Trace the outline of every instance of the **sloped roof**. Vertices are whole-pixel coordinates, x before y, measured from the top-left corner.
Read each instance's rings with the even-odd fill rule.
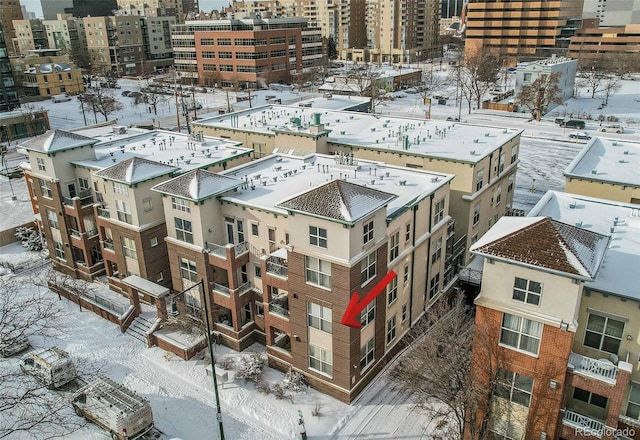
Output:
[[[349,223],[353,223],[392,201],[398,196],[392,194],[342,180],[333,180],[333,181],[281,202],[277,205],[290,211],[295,211]]]
[[[133,157],[94,173],[96,176],[110,180],[118,181],[129,184],[134,184],[171,173],[179,169],[176,167],[160,163],[143,158],[137,157]]]
[[[593,280],[604,257],[609,241],[609,236],[600,234],[544,217],[514,218],[505,217],[495,224],[488,239],[482,238],[471,247],[471,252],[490,257],[500,258],[588,279]],[[517,227],[520,222],[521,228]]]
[[[96,144],[98,140],[66,131],[55,129],[57,130],[50,130],[43,134],[25,142],[21,143],[21,146],[28,150],[32,151],[43,152],[49,154],[70,149],[77,148],[83,146]]]
[[[198,169],[152,187],[152,189],[159,192],[179,197],[196,201],[212,197],[238,187],[244,183],[242,180],[222,175],[199,169]]]

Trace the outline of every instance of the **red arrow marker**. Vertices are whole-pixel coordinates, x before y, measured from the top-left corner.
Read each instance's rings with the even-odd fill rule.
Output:
[[[391,269],[380,282],[375,285],[371,291],[370,291],[361,301],[357,292],[353,292],[352,296],[340,324],[356,328],[361,328],[361,323],[358,316],[364,308],[380,294],[392,280],[396,277],[396,273]]]

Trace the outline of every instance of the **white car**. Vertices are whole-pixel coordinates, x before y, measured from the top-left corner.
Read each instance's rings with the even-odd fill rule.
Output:
[[[569,135],[570,138],[575,139],[590,140],[591,138],[591,136],[585,132],[571,132]]]
[[[617,124],[612,124],[610,125],[604,126],[600,128],[601,133],[602,132],[609,132],[620,133],[624,133],[624,129],[621,125]]]

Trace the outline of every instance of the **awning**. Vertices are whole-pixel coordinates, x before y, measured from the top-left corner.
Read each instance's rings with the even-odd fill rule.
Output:
[[[142,278],[136,275],[132,275],[123,279],[122,283],[135,289],[139,292],[145,293],[152,297],[156,298],[160,298],[165,296],[169,293],[169,289],[165,287],[152,282]]]
[[[280,248],[270,254],[270,256],[276,257],[287,260],[287,249],[283,247],[284,248]]]

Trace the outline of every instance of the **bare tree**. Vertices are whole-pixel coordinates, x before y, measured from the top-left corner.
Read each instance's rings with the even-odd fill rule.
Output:
[[[608,99],[616,93],[621,87],[620,81],[620,77],[613,74],[608,74],[604,79],[602,85],[602,90],[604,93],[604,105],[608,104]]]
[[[556,72],[548,75],[541,75],[529,85],[523,86],[515,100],[517,104],[529,110],[534,118],[539,121],[549,105],[553,103],[562,104],[562,99],[560,95],[561,90],[558,84],[561,76],[561,72]]]
[[[139,91],[142,95],[134,97],[134,104],[137,105],[142,104],[146,104],[152,108],[155,116],[158,114],[157,111],[159,105],[167,102],[169,98],[164,92],[163,87],[148,80],[144,86],[140,87]]]
[[[24,438],[45,439],[64,436],[76,430],[86,423],[81,419],[74,417],[69,404],[64,396],[51,392],[36,378],[26,375],[16,368],[15,364],[0,359],[0,435],[0,439],[20,435]],[[66,313],[46,290],[29,287],[36,283],[36,278],[8,275],[3,277],[0,283],[0,332],[3,344],[7,344],[34,336],[47,338],[60,335],[64,329],[64,321]]]
[[[81,102],[85,110],[95,113],[94,115],[100,114],[105,117],[105,122],[108,121],[108,117],[112,114],[122,110],[126,107],[123,104],[115,98],[113,89],[105,88],[96,88],[89,93],[83,94]]]
[[[382,102],[387,91],[382,85],[381,76],[382,78],[382,70],[377,66],[371,64],[352,69],[346,79],[346,84],[361,96],[371,97],[371,112],[374,113],[376,109],[376,106]]]
[[[466,94],[470,96],[476,103],[476,108],[480,108],[481,102],[483,98],[491,88],[496,86],[500,79],[500,63],[496,56],[491,53],[487,48],[484,47],[474,52],[467,53],[460,67],[461,83],[462,89],[467,89]]]
[[[449,82],[447,78],[436,73],[435,74],[432,69],[430,71],[424,72],[422,76],[422,80],[416,84],[418,87],[418,91],[423,100],[427,98],[432,97],[439,94],[443,92],[448,88]]]
[[[591,95],[591,98],[595,98],[595,94],[601,91],[602,83],[606,75],[606,70],[603,64],[604,59],[601,57],[589,58],[581,60],[578,67],[579,75],[579,79],[576,84],[581,87],[588,87],[588,91]]]

